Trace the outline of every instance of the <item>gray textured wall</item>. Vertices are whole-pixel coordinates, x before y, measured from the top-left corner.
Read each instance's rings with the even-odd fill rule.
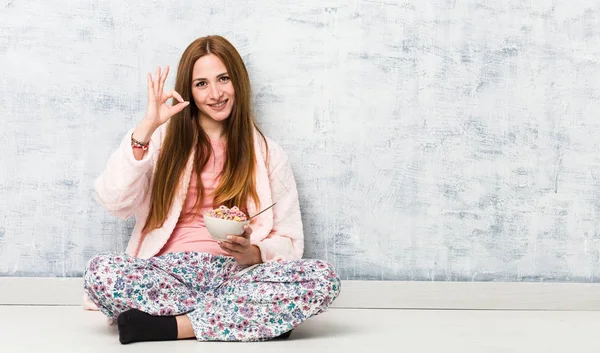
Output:
[[[306,232],[306,256],[326,259],[336,265],[344,279],[599,282],[600,278],[599,108],[600,86],[600,3],[592,0],[478,1],[474,0],[390,1],[325,1],[321,0],[241,1],[90,1],[83,3],[64,0],[25,1],[2,0],[0,8],[0,276],[78,276],[93,253],[123,249],[134,220],[120,221],[107,213],[91,199],[92,183],[127,129],[141,120],[146,100],[145,73],[162,64],[176,67],[182,51],[194,38],[215,33],[228,37],[243,55],[251,74],[258,120],[264,131],[288,151],[297,177]]]

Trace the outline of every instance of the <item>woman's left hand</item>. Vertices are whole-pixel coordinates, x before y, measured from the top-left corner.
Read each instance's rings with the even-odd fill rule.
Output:
[[[256,246],[251,244],[250,237],[252,233],[252,228],[247,224],[244,228],[244,232],[241,236],[229,235],[227,240],[218,242],[220,247],[231,255],[240,265],[252,265],[262,263],[260,249]]]

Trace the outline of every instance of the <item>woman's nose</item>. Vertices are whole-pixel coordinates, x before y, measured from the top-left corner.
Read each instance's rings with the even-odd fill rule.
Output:
[[[212,85],[210,89],[210,94],[209,94],[211,99],[215,99],[216,100],[221,97],[221,92],[216,85]]]

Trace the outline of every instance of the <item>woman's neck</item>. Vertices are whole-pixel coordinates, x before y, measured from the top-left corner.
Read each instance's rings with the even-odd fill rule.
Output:
[[[207,117],[201,115],[199,118],[199,122],[200,126],[208,136],[211,141],[217,142],[223,140],[224,126],[224,122],[219,122]]]

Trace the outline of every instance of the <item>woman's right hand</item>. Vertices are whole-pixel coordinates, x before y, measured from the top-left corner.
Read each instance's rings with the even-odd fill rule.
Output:
[[[161,68],[157,67],[154,80],[149,72],[147,75],[148,87],[148,102],[144,121],[152,127],[157,128],[168,121],[171,117],[182,110],[189,105],[189,101],[184,101],[179,93],[174,90],[172,90],[166,93],[162,91],[169,71],[169,66],[166,66],[165,70],[161,74]],[[173,98],[173,100],[177,100],[179,103],[175,105],[170,105],[166,103],[169,98]]]

